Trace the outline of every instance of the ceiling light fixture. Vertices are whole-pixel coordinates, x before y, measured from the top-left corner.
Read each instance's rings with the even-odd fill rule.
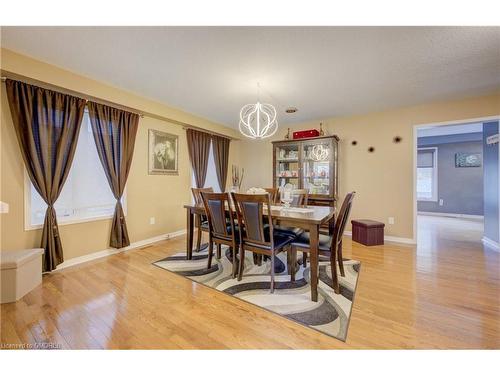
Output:
[[[295,107],[290,107],[286,109],[285,112],[289,114],[297,112],[299,110]]]
[[[258,100],[256,104],[248,104],[242,107],[240,114],[239,131],[245,136],[252,139],[262,139],[270,137],[275,134],[278,128],[277,118],[277,113],[274,106],[266,103],[262,103]],[[258,98],[260,95],[260,84],[258,84]]]

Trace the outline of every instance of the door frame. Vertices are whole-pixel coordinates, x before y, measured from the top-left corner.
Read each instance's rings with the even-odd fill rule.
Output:
[[[458,125],[471,123],[482,122],[482,123],[490,121],[497,120],[500,122],[500,113],[499,115],[479,117],[475,118],[462,119],[440,122],[422,123],[413,125],[413,147],[412,151],[413,155],[413,223],[413,243],[417,243],[418,237],[417,218],[418,210],[418,205],[416,188],[417,178],[417,161],[418,139],[418,130],[424,128],[440,126]],[[499,148],[499,167],[500,165],[500,141],[497,145]],[[500,203],[500,187],[498,193]],[[498,214],[500,220],[500,204]],[[500,186],[500,172],[499,174],[499,188]],[[499,225],[499,234],[500,232],[500,223]]]

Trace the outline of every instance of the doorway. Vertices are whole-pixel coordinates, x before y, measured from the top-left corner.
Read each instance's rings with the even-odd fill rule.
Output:
[[[415,219],[414,224],[417,243],[422,244],[439,240],[452,240],[478,243],[495,250],[500,250],[499,241],[499,189],[498,118],[482,119],[448,123],[423,125],[415,126],[415,176],[414,199]]]

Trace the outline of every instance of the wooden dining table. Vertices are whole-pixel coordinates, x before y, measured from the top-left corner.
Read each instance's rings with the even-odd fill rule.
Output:
[[[273,221],[282,226],[298,227],[310,232],[310,269],[311,297],[312,301],[317,302],[318,298],[317,285],[318,285],[319,257],[318,247],[320,228],[322,226],[328,225],[328,231],[332,234],[335,214],[335,208],[327,206],[309,206],[302,208],[296,208],[292,207],[288,209],[280,206],[271,206],[271,214]],[[195,214],[204,214],[205,210],[203,206],[191,204],[184,205],[187,215],[187,234],[186,255],[188,260],[192,260]],[[267,208],[263,211],[267,215]]]

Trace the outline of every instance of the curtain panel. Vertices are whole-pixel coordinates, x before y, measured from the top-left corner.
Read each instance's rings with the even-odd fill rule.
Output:
[[[137,114],[89,101],[87,104],[94,138],[100,160],[105,172],[110,187],[116,200],[115,212],[114,213],[110,237],[110,246],[114,248],[121,248],[130,245],[130,240],[128,234],[125,218],[121,202],[132,160],[139,119],[139,115]]]
[[[46,212],[42,233],[41,246],[44,250],[43,263],[43,271],[48,272],[53,270],[64,261],[62,244],[59,234],[54,204],[58,198],[66,180],[73,160],[86,102],[84,99],[52,91],[17,81],[6,79],[7,96],[15,130],[26,169],[32,184],[48,206]]]
[[[211,135],[207,133],[188,128],[186,131],[189,157],[195,175],[196,187],[200,188],[204,187],[207,171],[211,139]]]
[[[225,192],[228,170],[230,139],[229,138],[213,135],[212,138],[212,146],[216,172],[219,185],[221,192]]]

